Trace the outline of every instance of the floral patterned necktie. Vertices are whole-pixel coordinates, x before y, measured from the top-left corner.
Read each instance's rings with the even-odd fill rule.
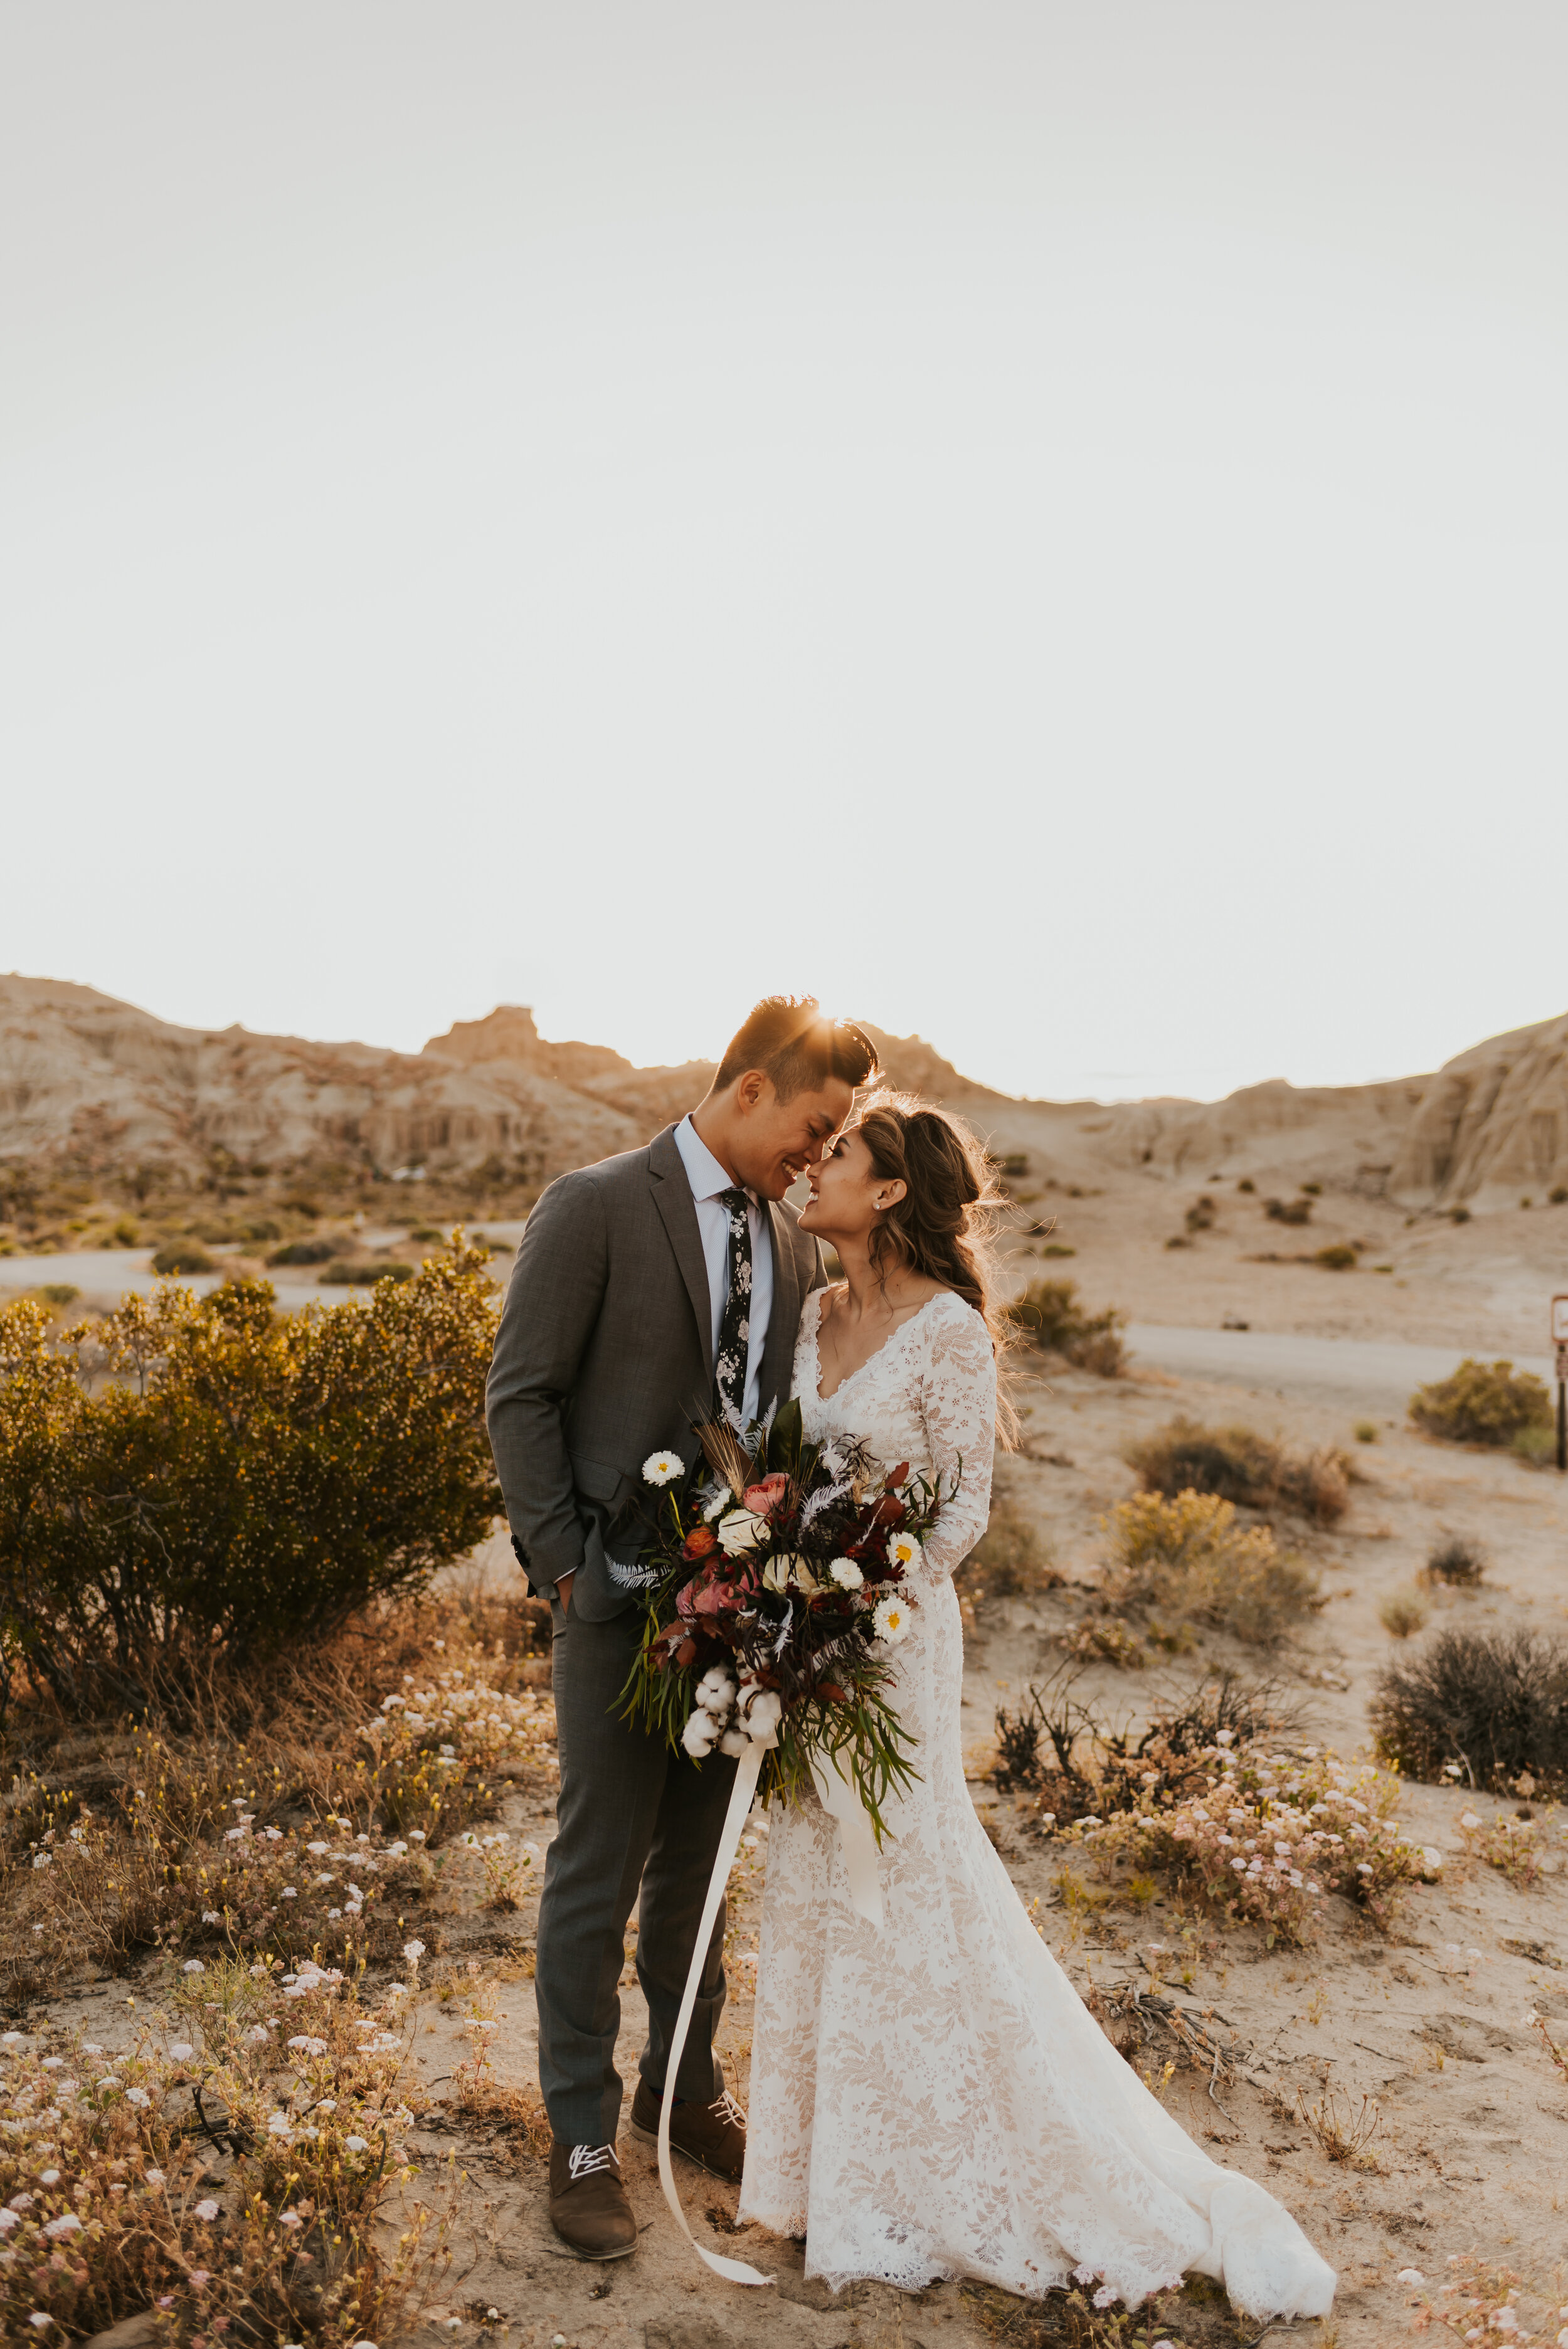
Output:
[[[717,1195],[728,1219],[727,1268],[728,1287],[721,1314],[715,1361],[715,1397],[718,1414],[738,1429],[743,1424],[748,1355],[752,1285],[752,1258],[748,1195],[733,1187]]]

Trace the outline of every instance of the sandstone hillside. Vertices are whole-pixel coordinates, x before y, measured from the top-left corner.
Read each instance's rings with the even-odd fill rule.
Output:
[[[192,1181],[223,1163],[276,1170],[332,1161],[379,1174],[495,1164],[515,1179],[536,1181],[642,1141],[702,1095],[712,1063],[639,1069],[604,1046],[542,1040],[528,1009],[502,1006],[482,1020],[457,1023],[413,1055],[360,1044],[180,1028],[79,984],[0,976],[0,1159],[103,1175],[150,1164]],[[971,1082],[923,1040],[874,1033],[892,1081],[963,1108],[1002,1154],[1023,1153],[1063,1183],[1130,1175],[1186,1183],[1252,1174],[1271,1182],[1315,1180],[1366,1195],[1388,1195],[1411,1206],[1501,1206],[1568,1182],[1568,1015],[1476,1045],[1431,1075],[1349,1088],[1295,1088],[1280,1080],[1246,1088],[1214,1104],[1163,1100],[1113,1106],[1011,1100]]]

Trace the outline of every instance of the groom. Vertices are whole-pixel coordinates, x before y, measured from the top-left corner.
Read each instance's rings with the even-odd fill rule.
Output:
[[[763,999],[733,1038],[702,1104],[647,1146],[561,1177],[544,1192],[529,1219],[508,1289],[487,1389],[487,1420],[514,1544],[532,1590],[551,1599],[561,1785],[539,1912],[536,1984],[541,2081],[552,2131],[550,2214],[558,2232],[583,2257],[605,2261],[630,2253],[637,2234],[614,2149],[623,2088],[614,2066],[624,1928],[640,1885],[637,1970],[650,2020],[631,2117],[635,2135],[656,2137],[669,2049],[736,1765],[716,1754],[699,1764],[618,1717],[618,1702],[640,1639],[641,1617],[608,1569],[605,1530],[641,1485],[642,1463],[661,1448],[696,1458],[692,1420],[725,1412],[751,1422],[788,1394],[800,1303],[825,1278],[818,1245],[799,1231],[783,1194],[844,1123],[856,1090],[877,1071],[874,1050],[857,1026],[823,1016],[811,998]],[[671,2144],[712,2174],[738,2180],[745,2155],[744,2116],[729,2095],[711,2044],[725,1999],[721,1904],[676,2087]]]

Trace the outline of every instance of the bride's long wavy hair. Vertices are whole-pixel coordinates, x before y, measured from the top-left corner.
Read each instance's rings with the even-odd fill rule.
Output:
[[[904,1196],[886,1210],[870,1235],[871,1265],[884,1282],[894,1264],[902,1263],[951,1288],[981,1315],[990,1333],[999,1371],[997,1435],[1008,1448],[1016,1441],[1018,1423],[1005,1376],[1013,1327],[998,1306],[995,1237],[1000,1193],[982,1144],[963,1119],[916,1096],[883,1091],[871,1096],[855,1120],[878,1178],[903,1182]]]

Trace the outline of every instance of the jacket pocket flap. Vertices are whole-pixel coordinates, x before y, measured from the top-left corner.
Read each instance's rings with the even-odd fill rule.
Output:
[[[573,1475],[577,1488],[593,1498],[607,1503],[615,1500],[625,1480],[623,1472],[612,1465],[574,1454],[571,1456]]]

